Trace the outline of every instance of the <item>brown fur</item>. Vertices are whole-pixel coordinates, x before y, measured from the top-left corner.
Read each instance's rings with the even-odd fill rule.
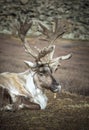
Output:
[[[30,95],[26,90],[26,88],[25,90],[23,84],[24,86],[23,81],[24,80],[19,79],[21,78],[17,76],[19,75],[15,73],[3,73],[5,74],[1,74],[0,77],[0,84],[8,88],[6,88],[7,90],[11,88],[10,87],[8,84],[11,84],[11,86],[15,86],[16,88],[20,93],[20,94],[25,95],[29,95],[30,97]]]

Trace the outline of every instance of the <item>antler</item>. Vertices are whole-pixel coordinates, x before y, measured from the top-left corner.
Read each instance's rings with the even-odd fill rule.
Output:
[[[16,18],[12,26],[13,27],[18,31],[18,35],[22,42],[23,41],[24,42],[25,37],[29,29],[31,28],[32,24],[32,20],[28,18],[30,17],[28,15],[24,17],[23,15],[18,14],[17,20]]]
[[[59,37],[61,37],[66,31],[66,24],[65,26],[64,20],[60,20],[56,18],[53,20],[54,24],[54,31],[53,29],[54,33],[55,37],[54,35],[55,40]]]
[[[32,50],[28,43],[26,39],[25,40],[24,44],[25,50],[28,54],[29,54],[34,58],[37,60],[37,56],[38,57],[36,53]]]
[[[58,66],[62,65],[60,63],[61,60],[67,60],[71,58],[72,57],[72,53],[68,54],[64,56],[62,56],[55,58],[54,58],[51,60],[49,65],[54,72],[58,67]]]
[[[51,57],[48,57],[48,54],[52,53],[54,49],[54,45],[49,45],[51,46],[45,47],[39,52],[38,58],[39,60],[46,56],[47,56],[47,59]]]
[[[18,15],[18,19],[19,20],[15,19],[15,23],[13,24],[14,28],[18,31],[18,35],[21,40],[22,41],[25,48],[25,51],[29,54],[34,58],[36,62],[41,61],[42,63],[43,59],[41,59],[47,55],[47,54],[52,52],[53,48],[52,46],[48,47],[46,47],[41,50],[37,48],[34,48],[38,51],[37,55],[35,51],[30,48],[32,47],[30,47],[28,42],[25,38],[28,31],[31,27],[32,23],[32,21],[29,21],[28,15],[27,18],[26,16],[24,20],[23,21],[22,16]]]
[[[17,29],[18,33],[19,36],[22,41],[25,48],[25,51],[32,56],[35,60],[35,62],[39,64],[39,63],[44,64],[49,64],[50,67],[55,70],[59,64],[60,59],[61,60],[63,60],[67,59],[71,57],[71,54],[64,56],[63,56],[53,59],[53,55],[55,50],[55,45],[52,45],[55,40],[64,33],[65,33],[65,28],[64,23],[63,25],[61,21],[60,23],[61,23],[59,26],[59,20],[57,19],[54,20],[55,26],[54,24],[54,29],[51,31],[41,23],[39,23],[39,24],[43,30],[44,35],[45,35],[49,38],[50,42],[50,45],[47,47],[42,48],[44,49],[40,49],[36,47],[34,48],[38,51],[36,53],[35,50],[31,49],[31,47],[30,47],[28,42],[25,38],[26,35],[28,31],[31,28],[32,22],[31,20],[30,22],[28,17],[24,19],[26,20],[22,21],[21,17],[19,17],[18,20],[16,20],[15,28]]]
[[[37,55],[31,48],[28,43],[26,39],[25,40],[24,44],[25,50],[28,54],[30,54],[34,59],[35,57],[36,62],[40,62],[39,61],[43,63],[44,62],[45,63],[49,62],[49,59],[52,59],[53,53],[53,51],[55,47],[54,45],[51,45],[47,47],[45,47],[41,50],[35,47],[36,51],[37,49],[38,51]],[[48,55],[49,54],[51,55]]]
[[[45,35],[46,37],[47,35],[48,40],[51,36],[50,37],[51,34],[50,29],[49,29],[43,24],[39,22],[39,24],[42,29],[42,30],[39,29],[38,31]]]
[[[39,24],[42,29],[43,30],[39,30],[40,32],[44,34],[47,38],[48,40],[49,38],[50,44],[53,44],[54,42],[57,38],[62,36],[66,31],[65,21],[64,20],[60,20],[56,18],[51,22],[55,25],[52,26],[52,30],[51,30],[45,26],[45,25],[40,22],[39,23]]]
[[[66,30],[64,23],[64,21],[63,23],[61,19],[60,22],[58,19],[54,19],[54,24],[55,22],[54,28],[55,29],[51,31],[45,26],[41,23],[39,23],[39,24],[43,30],[43,34],[46,35],[47,35],[47,36],[50,40],[50,45],[48,47],[44,47],[44,48],[40,50],[39,48],[35,47],[35,49],[36,49],[38,53],[37,54],[31,49],[27,43],[26,41],[24,45],[25,45],[26,52],[28,53],[35,58],[36,62],[40,62],[44,64],[47,63],[51,65],[49,66],[55,66],[55,68],[59,65],[59,61],[62,60],[68,59],[73,55],[69,54],[65,56],[62,56],[55,59],[53,59],[53,55],[55,50],[55,45],[52,45],[52,43],[60,36],[61,38],[62,34],[64,34]]]

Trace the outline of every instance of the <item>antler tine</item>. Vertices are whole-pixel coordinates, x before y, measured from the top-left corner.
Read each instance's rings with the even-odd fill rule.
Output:
[[[34,46],[34,47],[38,52],[39,54],[41,50],[36,46]]]
[[[40,51],[38,56],[38,60],[42,60],[40,59],[45,58],[45,59],[47,63],[47,59],[49,63],[50,59],[52,59],[53,55],[53,53],[52,53],[55,47],[54,45],[49,45],[51,46],[45,47]],[[48,56],[49,53],[51,55]],[[47,55],[47,58],[46,56]]]
[[[49,37],[50,30],[46,27],[46,26],[39,22],[40,27],[44,30],[40,31],[42,30],[38,30],[45,35],[45,37],[46,35],[48,39]]]
[[[51,44],[53,44],[58,37],[60,37],[65,33],[66,29],[64,24],[63,21],[56,18],[53,20],[54,24],[53,36],[51,37],[53,37],[50,43]]]
[[[50,45],[54,44],[55,40],[60,36],[58,35],[54,35],[52,39],[50,39],[49,43],[50,41]]]
[[[54,32],[56,32],[58,28],[58,22],[59,22],[57,18],[56,18],[52,21],[54,21]]]
[[[15,28],[18,33],[18,35],[22,42],[24,42],[25,37],[28,31],[31,27],[33,22],[32,19],[30,19],[28,15],[24,16],[19,13],[18,12],[17,18],[16,18],[14,23],[13,24],[14,29]]]
[[[64,56],[61,56],[60,55],[59,60],[66,60],[72,57],[72,53],[71,53],[69,54],[68,54]]]
[[[31,48],[28,44],[27,40],[25,38],[24,48],[25,46],[25,51],[29,54],[34,58],[37,60],[38,55],[37,57],[37,55]]]
[[[50,44],[53,44],[57,38],[62,36],[65,32],[63,31],[59,32],[61,33],[58,32],[55,34],[54,35],[52,39],[51,41],[50,39]]]

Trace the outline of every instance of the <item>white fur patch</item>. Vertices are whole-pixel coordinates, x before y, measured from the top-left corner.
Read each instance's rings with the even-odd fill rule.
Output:
[[[33,72],[29,74],[27,79],[26,86],[25,88],[31,93],[33,98],[33,102],[39,104],[41,108],[41,109],[45,109],[45,108],[47,105],[47,100],[48,100],[46,96],[42,91],[43,90],[41,90],[35,86],[33,79],[34,72]]]

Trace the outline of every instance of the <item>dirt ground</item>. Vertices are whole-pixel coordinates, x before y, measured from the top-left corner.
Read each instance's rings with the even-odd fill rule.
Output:
[[[51,91],[46,91],[46,93],[49,99],[47,108],[44,110],[40,110],[36,111],[32,110],[23,110],[15,112],[0,112],[0,130],[89,130],[89,42],[87,41],[75,41],[58,39],[55,43],[56,47],[56,49],[54,57],[58,56],[65,55],[71,52],[73,56],[70,60],[63,61],[61,62],[61,66],[58,71],[54,74],[56,78],[60,83],[62,87],[62,93],[58,95],[56,99],[53,98],[53,93],[49,92]],[[33,61],[33,59],[27,54],[26,53],[24,48],[19,39],[12,37],[11,37],[4,35],[0,35],[0,72],[6,72],[4,71],[15,72],[22,72],[29,68],[27,68],[23,61],[25,60],[29,60]],[[32,37],[28,39],[28,40],[31,47],[36,46],[40,48],[41,48],[48,45],[47,41],[43,40],[42,41],[42,37],[36,38],[32,38]]]

